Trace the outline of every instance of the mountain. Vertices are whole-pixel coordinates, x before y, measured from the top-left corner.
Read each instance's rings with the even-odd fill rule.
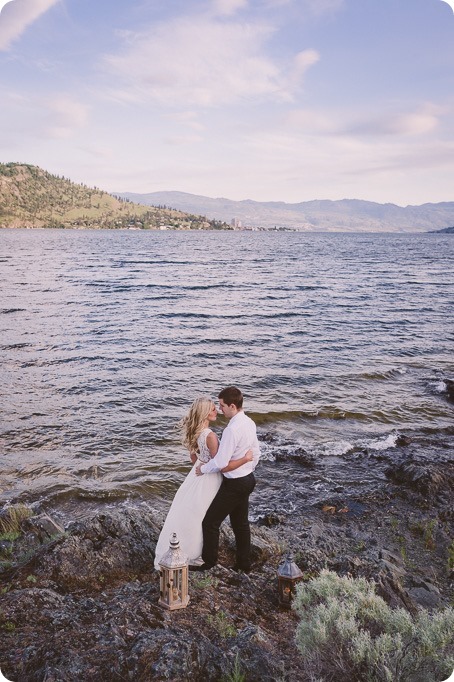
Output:
[[[133,228],[160,229],[165,227],[181,229],[220,229],[229,227],[218,221],[180,211],[132,203],[129,199],[114,196],[98,189],[74,183],[67,179],[53,175],[36,166],[18,163],[0,164],[0,227],[28,227],[99,228]]]
[[[454,226],[449,226],[451,227],[449,227],[443,229],[433,231],[437,233],[454,234]]]
[[[346,199],[337,201],[317,200],[291,204],[283,202],[260,202],[249,200],[235,201],[224,198],[212,198],[180,192],[167,191],[144,194],[132,193],[119,193],[119,196],[146,204],[157,204],[205,215],[209,218],[230,222],[234,220],[240,221],[245,226],[269,228],[286,228],[305,231],[406,232],[420,232],[444,228],[454,223],[454,202],[449,202],[402,207],[390,203],[382,204],[367,201]]]

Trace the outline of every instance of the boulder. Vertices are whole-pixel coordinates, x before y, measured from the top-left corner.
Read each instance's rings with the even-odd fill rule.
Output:
[[[24,521],[22,525],[23,529],[33,532],[36,536],[40,543],[47,542],[64,533],[64,528],[57,522],[45,513],[39,515],[30,517]]]
[[[443,491],[450,491],[454,482],[454,468],[452,464],[433,464],[429,462],[411,459],[390,466],[385,471],[385,475],[392,480],[397,483],[413,489],[426,496],[433,496]]]
[[[68,536],[43,557],[38,566],[38,573],[44,574],[62,588],[83,587],[90,583],[92,587],[102,587],[106,580],[138,573],[153,571],[154,552],[161,525],[161,519],[156,519],[154,512],[145,505],[134,509],[125,505],[115,509],[100,513],[91,518],[74,523],[68,527]]]
[[[446,394],[447,398],[450,402],[454,403],[454,380],[449,379],[445,379],[444,382],[446,386]]]

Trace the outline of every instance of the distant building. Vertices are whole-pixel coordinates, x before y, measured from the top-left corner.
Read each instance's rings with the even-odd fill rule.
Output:
[[[236,218],[233,218],[231,221],[231,226],[235,228],[241,229],[243,226],[243,225],[242,221]]]

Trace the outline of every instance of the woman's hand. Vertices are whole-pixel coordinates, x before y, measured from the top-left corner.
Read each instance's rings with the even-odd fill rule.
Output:
[[[249,449],[245,454],[246,461],[249,462],[253,460],[253,450],[251,449]]]

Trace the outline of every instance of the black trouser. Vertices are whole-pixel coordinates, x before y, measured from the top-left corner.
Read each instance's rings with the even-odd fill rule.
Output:
[[[237,557],[236,565],[245,570],[249,570],[251,561],[250,556],[250,530],[248,518],[249,504],[249,497],[253,490],[256,482],[253,472],[246,476],[238,478],[228,478],[224,477],[219,490],[207,511],[202,523],[203,535],[203,545],[202,558],[207,565],[214,566],[218,561],[219,538],[219,529],[225,518],[229,515],[232,528],[235,536]]]

